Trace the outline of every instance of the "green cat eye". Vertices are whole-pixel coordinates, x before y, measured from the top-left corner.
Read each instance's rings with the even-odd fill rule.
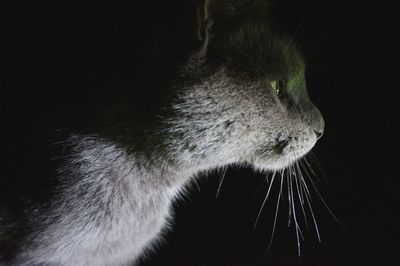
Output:
[[[281,95],[284,88],[284,82],[281,80],[277,81],[271,81],[270,84],[273,89],[273,90],[276,94],[276,95],[280,96]]]

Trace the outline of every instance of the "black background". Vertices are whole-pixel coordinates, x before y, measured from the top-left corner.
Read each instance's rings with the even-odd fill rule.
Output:
[[[326,133],[313,150],[330,182],[321,182],[319,190],[346,230],[340,228],[314,193],[314,204],[322,239],[319,244],[312,228],[305,230],[301,258],[297,254],[294,227],[287,228],[287,207],[282,206],[272,248],[265,254],[270,239],[275,207],[267,205],[255,231],[253,225],[267,188],[263,175],[253,173],[250,169],[228,168],[219,196],[216,197],[220,173],[216,173],[200,179],[198,186],[193,186],[187,199],[176,204],[176,221],[172,231],[166,235],[166,242],[144,261],[144,265],[393,265],[399,265],[397,254],[400,240],[398,207],[399,197],[395,181],[397,176],[397,97],[391,78],[396,79],[396,63],[393,46],[386,36],[396,34],[389,29],[391,16],[378,6],[340,1],[296,1],[282,0],[277,2],[273,15],[277,24],[289,34],[295,34],[308,62],[307,79],[310,96],[323,114],[326,122]],[[2,66],[0,103],[1,121],[1,184],[2,199],[11,202],[22,195],[13,193],[16,188],[25,191],[19,176],[30,176],[28,183],[40,187],[39,176],[51,175],[52,162],[46,145],[50,138],[47,132],[61,125],[73,125],[85,123],[82,114],[108,101],[111,94],[123,93],[154,79],[169,67],[168,63],[179,57],[192,29],[190,24],[194,3],[183,1],[174,1],[88,3],[68,1],[56,2],[4,2],[0,5],[3,19],[1,62]],[[139,95],[144,92],[133,91]]]

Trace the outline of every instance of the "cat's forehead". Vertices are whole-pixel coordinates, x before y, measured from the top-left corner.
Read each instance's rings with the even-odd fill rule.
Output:
[[[256,77],[265,76],[271,79],[290,79],[300,74],[304,73],[304,62],[302,57],[291,38],[279,34],[275,34],[265,23],[246,23],[237,28],[237,29],[224,37],[220,47],[222,48],[227,66],[235,71],[239,71]]]

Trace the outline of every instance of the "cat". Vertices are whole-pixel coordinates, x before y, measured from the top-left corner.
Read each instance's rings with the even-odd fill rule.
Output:
[[[29,229],[18,243],[17,252],[5,265],[134,265],[154,247],[160,243],[173,220],[172,205],[200,172],[235,164],[249,165],[262,172],[275,172],[290,166],[311,150],[324,131],[324,121],[321,114],[308,97],[305,78],[305,62],[291,38],[276,32],[268,21],[270,6],[266,0],[206,0],[200,2],[196,14],[198,22],[196,36],[200,42],[178,66],[177,75],[164,84],[167,89],[160,102],[163,106],[153,114],[141,118],[142,114],[128,111],[115,121],[115,127],[99,127],[98,132],[85,133],[77,132],[71,134],[62,141],[64,153],[57,177],[59,184],[50,203],[30,209],[27,221]],[[7,214],[0,212],[2,228],[0,232],[1,242],[8,242],[6,235],[15,230]]]

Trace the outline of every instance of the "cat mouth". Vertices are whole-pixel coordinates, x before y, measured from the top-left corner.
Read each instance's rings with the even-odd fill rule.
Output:
[[[298,141],[288,138],[286,139],[280,140],[269,146],[262,149],[257,149],[257,155],[258,159],[256,159],[257,163],[256,164],[265,169],[282,169],[303,157],[306,154],[313,148],[315,142],[310,139],[303,139],[302,141]]]
[[[264,158],[276,157],[280,157],[284,155],[284,151],[287,149],[289,142],[290,141],[286,139],[284,140],[277,141],[275,144],[270,145],[257,149],[256,153],[259,157]]]
[[[281,140],[276,143],[272,148],[273,152],[277,155],[281,155],[283,154],[285,149],[288,145],[289,144],[289,140],[285,139],[286,140]]]

